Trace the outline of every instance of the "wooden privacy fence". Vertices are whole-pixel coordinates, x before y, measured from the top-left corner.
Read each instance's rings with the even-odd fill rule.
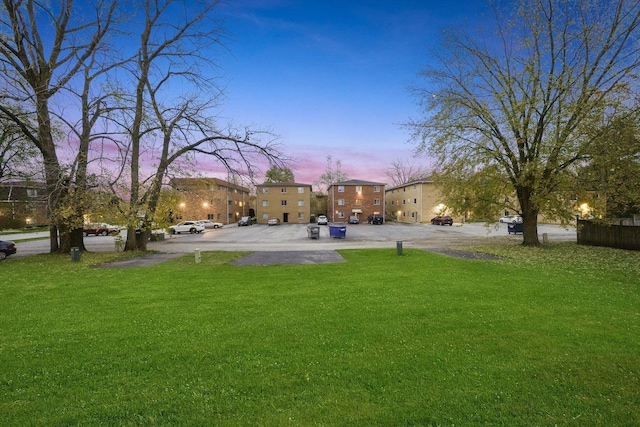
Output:
[[[632,250],[640,250],[640,226],[620,225],[610,225],[594,223],[587,220],[578,220],[577,239],[578,244],[600,246],[604,246]]]

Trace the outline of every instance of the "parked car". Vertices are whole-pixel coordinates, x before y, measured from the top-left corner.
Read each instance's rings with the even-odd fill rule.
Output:
[[[382,215],[376,214],[372,214],[374,215],[369,215],[367,222],[370,224],[379,224],[377,225],[383,224],[384,220]]]
[[[188,232],[193,234],[196,233],[201,233],[205,229],[204,225],[197,221],[184,221],[169,227],[171,234],[179,234],[184,232]]]
[[[248,226],[252,225],[252,220],[250,216],[242,216],[238,222],[238,226]]]
[[[275,225],[279,225],[280,224],[280,220],[281,219],[273,217],[275,218],[269,218],[268,223],[269,226]]]
[[[328,224],[328,220],[326,216],[324,215],[319,215],[317,219],[317,224],[320,225],[326,225]]]
[[[350,216],[348,222],[350,224],[359,224],[359,220],[358,216]]]
[[[96,236],[101,235],[105,236],[108,235],[116,235],[120,233],[120,227],[111,225],[104,223],[87,223],[83,225],[83,232],[86,237],[92,234]]]
[[[0,260],[4,260],[7,256],[14,254],[18,251],[17,250],[13,241],[4,241],[0,240]]]
[[[512,223],[510,224],[518,223],[522,223],[523,221],[521,216],[519,215],[506,215],[499,219],[500,224],[501,223]]]
[[[431,219],[431,224],[434,225],[447,225],[452,226],[453,222],[453,219],[449,216],[437,216]]]
[[[197,222],[200,222],[203,226],[204,224],[205,229],[214,229],[221,228],[223,227],[223,223],[218,222],[214,222],[210,220],[201,220]]]

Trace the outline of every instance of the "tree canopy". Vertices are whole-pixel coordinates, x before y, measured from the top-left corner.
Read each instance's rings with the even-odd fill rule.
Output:
[[[567,220],[572,216],[576,168],[587,156],[587,151],[593,131],[611,111],[608,106],[615,103],[619,108],[630,95],[630,88],[637,84],[637,71],[640,60],[638,37],[640,18],[639,1],[619,0],[520,0],[516,2],[498,3],[504,8],[494,8],[492,32],[456,30],[447,31],[441,50],[434,55],[435,63],[421,73],[427,84],[414,90],[422,115],[406,123],[412,131],[417,151],[428,154],[435,159],[437,177],[449,185],[443,189],[458,198],[448,202],[460,209],[483,205],[481,212],[498,214],[505,204],[515,201],[524,223],[523,244],[539,245],[537,226],[538,214]],[[478,173],[481,179],[471,179]]]
[[[265,183],[288,182],[295,182],[295,177],[293,172],[290,168],[286,167],[281,167],[276,165],[272,165],[265,174]]]

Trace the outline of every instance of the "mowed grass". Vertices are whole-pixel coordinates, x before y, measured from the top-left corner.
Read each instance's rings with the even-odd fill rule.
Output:
[[[514,246],[479,248],[506,257],[499,261],[463,260],[406,248],[402,257],[393,249],[340,251],[347,262],[321,265],[233,266],[228,263],[243,254],[224,252],[204,253],[200,265],[190,255],[148,268],[96,269],[90,265],[110,260],[116,254],[83,254],[81,263],[72,263],[68,257],[47,255],[5,260],[0,267],[0,425],[233,425],[290,425],[389,426],[394,425],[619,426],[640,425],[640,253],[556,243],[543,249]]]

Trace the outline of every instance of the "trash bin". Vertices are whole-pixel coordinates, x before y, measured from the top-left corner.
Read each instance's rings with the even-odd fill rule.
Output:
[[[523,224],[521,223],[509,223],[508,226],[508,234],[512,234],[523,233]]]
[[[165,234],[162,232],[155,232],[150,234],[150,241],[163,241],[165,238]]]
[[[308,238],[311,239],[319,239],[320,235],[320,226],[314,225],[309,225],[308,227],[307,225]]]
[[[71,250],[71,260],[74,262],[79,262],[80,260],[80,249],[77,247],[72,247]]]
[[[115,244],[115,248],[116,252],[123,252],[124,250],[124,241],[122,237],[123,236],[115,236],[114,239]]]
[[[333,225],[329,225],[330,237],[339,238],[345,238],[346,236],[346,226]]]

